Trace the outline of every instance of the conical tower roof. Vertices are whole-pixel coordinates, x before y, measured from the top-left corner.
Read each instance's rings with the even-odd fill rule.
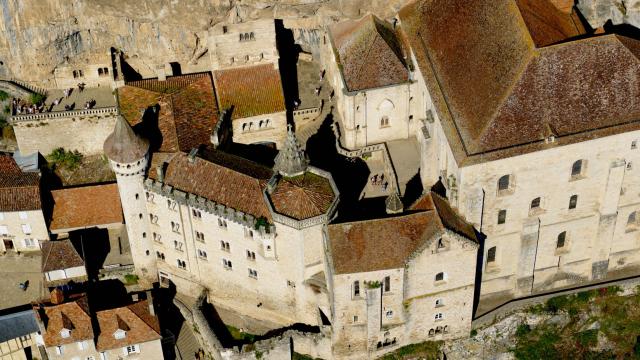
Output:
[[[109,135],[105,141],[103,149],[105,154],[113,161],[120,163],[131,163],[143,158],[146,154],[149,148],[149,142],[136,134],[125,118],[120,114],[117,119],[113,132]]]
[[[403,210],[403,205],[402,201],[396,191],[395,190],[386,198],[385,203],[386,207],[386,211],[388,214],[392,214],[401,213]]]
[[[284,176],[292,177],[304,173],[307,167],[308,162],[300,145],[292,129],[291,125],[289,125],[286,139],[283,147],[279,152],[274,161],[275,162],[273,170]]]

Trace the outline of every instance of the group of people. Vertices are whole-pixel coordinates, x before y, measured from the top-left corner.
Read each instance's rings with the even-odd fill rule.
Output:
[[[44,101],[37,104],[32,104],[26,101],[16,98],[12,98],[12,115],[29,114],[33,114],[53,111],[53,108],[63,102],[64,99],[69,98],[75,89],[76,88],[68,88],[63,90],[64,96],[53,100],[47,107]],[[90,99],[84,103],[84,109],[91,109],[95,107],[96,103],[96,99]],[[64,105],[65,111],[70,111],[75,109],[75,102],[73,103]],[[83,92],[86,84],[80,82],[77,86],[79,92]]]
[[[382,186],[384,192],[385,190],[386,192],[388,185],[388,181],[385,181],[385,177],[383,172],[382,174],[377,174],[373,175],[370,179],[372,185],[377,186],[375,185]]]
[[[37,104],[31,104],[23,100],[16,98],[12,98],[12,106],[13,112],[12,110],[13,115],[20,114],[32,114],[36,113],[45,112],[45,106],[44,102]]]

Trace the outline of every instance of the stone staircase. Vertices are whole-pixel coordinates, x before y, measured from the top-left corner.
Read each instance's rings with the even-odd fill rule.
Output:
[[[194,329],[190,328],[188,321],[184,321],[177,337],[175,348],[176,360],[191,360],[195,359],[195,354],[201,347],[194,334],[193,333]]]

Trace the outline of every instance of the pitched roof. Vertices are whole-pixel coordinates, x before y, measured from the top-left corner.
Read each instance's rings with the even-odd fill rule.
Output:
[[[405,54],[402,44],[395,31],[389,24],[373,15],[369,14],[358,20],[347,20],[331,26],[330,31],[335,48],[337,61],[348,91],[355,91],[403,83],[409,81],[409,73],[404,58]]]
[[[57,346],[85,340],[93,340],[94,334],[86,296],[80,299],[62,304],[45,307],[46,320],[45,325],[46,330],[43,336],[44,342],[46,346]],[[69,338],[63,338],[59,332],[65,328],[71,330]]]
[[[586,30],[581,21],[574,7],[567,8],[566,4],[560,4],[555,0],[516,0],[518,7],[533,40],[538,47],[541,47],[556,43],[585,34]]]
[[[567,142],[580,141],[581,137],[569,136],[591,131],[590,137],[609,134],[613,131],[627,131],[626,125],[640,118],[640,61],[631,48],[637,48],[638,41],[614,35],[610,35],[565,41],[577,32],[569,32],[572,21],[540,2],[518,0],[498,1],[436,0],[416,0],[400,10],[402,29],[413,49],[420,68],[434,101],[435,107],[458,161],[462,163],[469,156],[479,155],[467,163],[473,163],[535,150],[543,146],[547,127],[554,129],[561,140]],[[538,47],[562,39],[555,45]],[[531,20],[534,13],[539,19]]]
[[[0,211],[20,211],[37,210],[41,209],[41,205],[40,190],[39,186],[40,182],[40,174],[31,172],[27,173],[23,173],[17,165],[15,161],[11,156],[0,154]]]
[[[149,304],[148,300],[143,300],[131,305],[114,309],[98,311],[96,315],[100,332],[97,339],[96,350],[101,351],[123,347],[134,344],[138,344],[154,340],[161,339],[159,323],[156,317],[150,314],[148,308]],[[127,331],[123,339],[116,339],[113,334],[119,329]]]
[[[18,312],[0,316],[0,343],[23,336],[38,332],[39,328],[36,321],[34,313],[31,309]]]
[[[130,124],[140,126],[143,134],[148,134],[151,139],[160,141],[153,150],[165,152],[188,151],[201,145],[209,143],[212,132],[218,121],[218,112],[213,85],[210,74],[206,73],[167,77],[165,81],[149,79],[127,82],[125,86],[118,89],[120,111]],[[158,111],[157,118],[157,123],[148,123],[142,124],[142,113],[146,110],[154,107]],[[160,136],[151,136],[159,130]]]
[[[231,120],[275,113],[285,111],[284,94],[279,69],[275,68],[273,64],[262,64],[258,65],[219,70],[214,72],[215,85],[221,110],[226,110],[233,107],[231,114]]]
[[[136,134],[130,125],[122,115],[118,115],[113,132],[107,137],[104,143],[103,148],[104,153],[112,160],[121,163],[131,163],[143,158],[146,154],[149,148],[149,142]]]
[[[88,186],[56,190],[52,191],[52,195],[54,203],[53,211],[50,226],[50,230],[68,229],[89,227],[123,222],[122,209],[117,184],[111,184]]]
[[[306,171],[304,174],[293,177],[284,177],[280,178],[274,189],[269,195],[271,201],[276,212],[295,219],[300,220],[306,219],[325,214],[329,209],[333,203],[336,197],[331,186],[329,179]]]
[[[470,241],[477,243],[478,241],[472,226],[463,221],[451,208],[445,200],[432,193],[422,196],[412,209],[419,212],[378,219],[328,225],[329,250],[331,254],[334,273],[339,274],[375,271],[379,270],[399,268],[403,267],[413,254],[418,250],[428,241],[442,233],[444,229],[449,229],[465,237]]]
[[[42,241],[42,272],[47,272],[57,270],[61,270],[75,267],[84,266],[84,262],[73,245],[70,240],[55,240],[50,241]]]
[[[272,175],[271,170],[250,161],[225,153],[216,151],[207,154],[207,160],[196,156],[191,163],[187,154],[178,153],[171,157],[160,156],[161,160],[152,160],[152,169],[163,161],[168,161],[164,176],[164,184],[170,185],[179,190],[200,196],[212,201],[252,215],[257,218],[264,217],[270,220],[271,216],[263,196],[263,190]],[[157,179],[156,171],[149,171],[149,178]]]

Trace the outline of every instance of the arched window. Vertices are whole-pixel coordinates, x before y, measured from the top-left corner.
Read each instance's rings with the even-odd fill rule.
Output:
[[[438,238],[437,245],[437,249],[442,249],[446,247],[446,246],[442,238],[440,238],[439,240]]]
[[[531,201],[530,209],[534,210],[540,207],[541,199],[539,196]]]
[[[99,76],[102,76],[103,74],[103,69],[102,68],[98,68],[98,72]]]
[[[504,210],[499,210],[498,217],[498,224],[503,224],[507,221],[506,220],[507,211],[503,209]]]
[[[244,41],[244,35],[242,32],[240,35],[240,41]]]
[[[564,231],[557,235],[557,241],[556,248],[562,248],[565,246],[566,236],[566,231]]]
[[[139,199],[139,195],[137,192],[135,195],[135,199],[138,200]]]
[[[437,273],[435,277],[435,281],[443,281],[445,279],[445,275],[444,272],[441,272]]]
[[[575,209],[577,206],[578,197],[577,195],[573,195],[570,197],[569,208],[570,209]]]
[[[435,331],[433,328],[429,330],[428,335],[429,336],[434,336],[435,332]]]
[[[489,249],[487,253],[487,263],[491,263],[495,262],[496,258],[496,248],[495,246],[490,248]]]
[[[249,35],[250,40],[254,40],[254,34],[252,31]]]
[[[500,177],[498,181],[498,191],[508,190],[509,189],[510,181],[510,177],[509,175],[505,175],[501,177]]]
[[[578,160],[573,163],[571,172],[571,176],[578,176],[582,174],[583,166],[583,160]]]
[[[638,223],[637,213],[636,211],[629,213],[627,224],[627,231],[633,231],[637,229]]]

